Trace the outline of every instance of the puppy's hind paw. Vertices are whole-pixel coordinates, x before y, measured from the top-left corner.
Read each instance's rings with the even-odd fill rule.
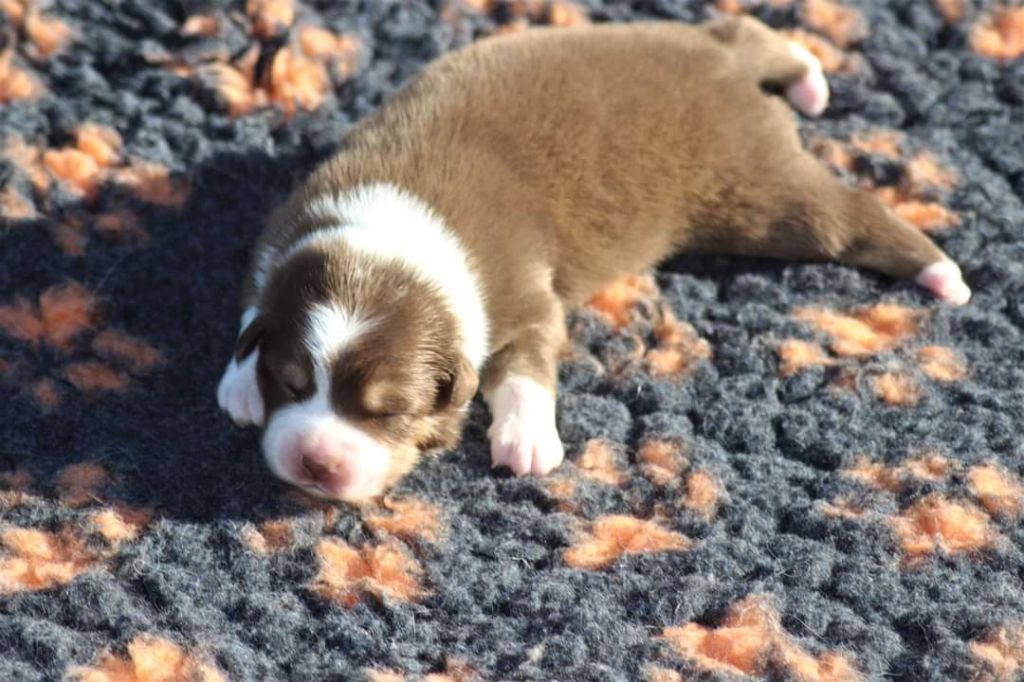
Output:
[[[970,299],[972,294],[971,290],[963,280],[961,271],[958,265],[951,260],[941,260],[924,267],[916,278],[916,282],[921,286],[928,289],[941,300],[952,305],[965,305]]]
[[[789,84],[786,90],[786,96],[793,106],[809,117],[816,117],[821,115],[828,105],[830,94],[829,86],[822,69],[820,61],[802,45],[790,42],[789,46],[792,55],[808,67],[803,77]]]

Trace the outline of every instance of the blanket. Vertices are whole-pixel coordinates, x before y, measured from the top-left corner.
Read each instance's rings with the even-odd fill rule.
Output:
[[[1024,673],[1024,201],[1024,9],[978,0],[365,0],[3,0],[0,62],[0,680],[651,680],[1013,680]],[[274,480],[260,458],[258,432],[236,428],[216,408],[215,388],[237,332],[237,294],[245,261],[267,212],[340,141],[348,127],[374,110],[430,60],[464,44],[534,27],[648,19],[694,23],[741,12],[755,15],[816,53],[828,73],[834,97],[822,119],[801,121],[805,143],[845,181],[866,188],[960,261],[975,298],[962,309],[940,305],[912,285],[841,266],[731,258],[679,258],[612,284],[571,315],[557,413],[568,461],[548,478],[515,478],[489,467],[486,411],[476,401],[460,448],[424,462],[386,498],[361,507],[315,501]]]

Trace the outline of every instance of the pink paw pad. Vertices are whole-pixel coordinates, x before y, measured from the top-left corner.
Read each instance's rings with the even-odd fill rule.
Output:
[[[958,265],[950,260],[943,260],[931,264],[922,269],[916,278],[918,284],[934,293],[937,297],[945,302],[955,305],[962,305],[968,303],[972,292],[963,280],[961,271]]]
[[[807,71],[803,77],[789,85],[786,90],[786,95],[791,104],[807,116],[816,117],[823,113],[829,102],[830,90],[819,60],[804,47],[796,43],[789,43],[791,54],[807,66]]]

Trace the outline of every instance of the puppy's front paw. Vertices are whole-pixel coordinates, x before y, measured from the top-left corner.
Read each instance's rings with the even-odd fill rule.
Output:
[[[256,367],[258,351],[254,351],[240,363],[234,359],[229,363],[219,384],[217,392],[218,403],[221,409],[228,413],[232,420],[239,426],[253,425],[262,426],[264,419],[264,406],[257,382]]]
[[[553,396],[541,385],[527,377],[515,376],[504,380],[495,390],[490,399],[494,420],[488,432],[491,442],[492,466],[507,466],[518,476],[531,474],[539,476],[547,474],[561,463],[564,457],[564,449],[558,434],[555,422],[555,406]]]
[[[541,476],[547,474],[562,462],[564,455],[564,450],[553,420],[540,420],[526,415],[521,416],[509,416],[501,422],[495,422],[490,429],[492,466],[506,466],[519,476],[530,474]]]

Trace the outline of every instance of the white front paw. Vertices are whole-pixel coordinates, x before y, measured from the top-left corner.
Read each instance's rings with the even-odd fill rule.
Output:
[[[264,406],[257,382],[256,369],[258,349],[240,363],[233,359],[227,367],[218,386],[217,397],[220,408],[229,414],[232,420],[239,426],[253,425],[262,426],[264,419]]]
[[[542,386],[531,379],[516,375],[503,381],[495,390],[490,400],[494,421],[488,432],[491,442],[492,466],[508,466],[516,475],[523,476],[531,473],[538,476],[547,474],[561,463],[564,457],[564,449],[558,434],[555,422],[555,408],[553,396]]]

